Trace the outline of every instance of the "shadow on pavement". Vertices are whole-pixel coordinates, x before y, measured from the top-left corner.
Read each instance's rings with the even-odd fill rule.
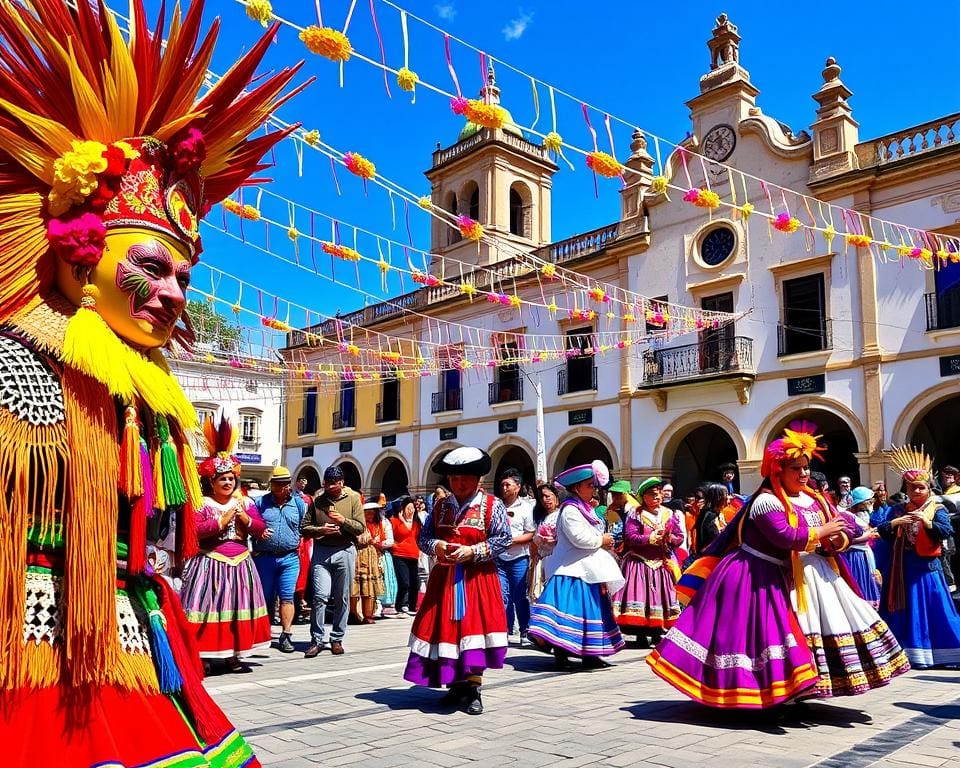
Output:
[[[387,707],[391,710],[415,710],[425,713],[438,714],[455,711],[455,708],[445,707],[440,704],[440,698],[445,694],[446,690],[412,687],[403,689],[391,688],[383,688],[357,693],[354,698],[361,700],[368,700]]]
[[[949,683],[960,684],[960,674],[953,673],[955,674],[949,677],[945,676],[927,675],[921,674],[912,676],[912,679],[922,680],[940,683]]]
[[[675,700],[643,701],[621,709],[637,719],[654,722],[681,723],[728,730],[753,731],[782,736],[793,729],[803,729],[824,725],[851,728],[858,724],[872,723],[872,716],[859,710],[817,703],[800,702],[765,710],[742,710],[710,708],[693,702],[679,702]]]
[[[933,704],[929,705],[915,702],[895,702],[894,706],[907,710],[916,712],[931,718],[942,720],[949,720],[960,719],[960,699],[953,702],[938,704]]]

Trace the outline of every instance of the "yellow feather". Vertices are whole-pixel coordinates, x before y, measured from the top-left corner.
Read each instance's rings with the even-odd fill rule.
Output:
[[[107,113],[110,115],[119,137],[132,137],[137,133],[136,114],[139,87],[137,76],[130,53],[112,14],[107,13],[105,19],[110,40],[111,49],[110,66],[104,73],[105,92],[104,99]]]
[[[85,139],[98,141],[108,144],[117,139],[125,137],[117,133],[106,113],[103,102],[81,71],[73,51],[73,42],[71,38],[68,62],[72,88],[78,116],[83,130]]]
[[[15,133],[4,127],[0,126],[0,148],[10,154],[14,160],[46,185],[51,186],[54,180],[53,163],[56,157],[42,147]]]
[[[50,148],[53,157],[60,156],[71,149],[71,143],[78,138],[62,124],[23,109],[4,99],[0,99],[0,106],[24,124],[36,137]]]

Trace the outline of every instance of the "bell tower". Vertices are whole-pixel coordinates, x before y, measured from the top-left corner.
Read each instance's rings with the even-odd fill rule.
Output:
[[[527,140],[508,111],[503,128],[489,129],[468,121],[460,131],[457,141],[446,149],[438,145],[433,154],[431,168],[425,173],[431,184],[433,205],[455,215],[465,215],[480,222],[485,231],[524,250],[530,250],[551,242],[551,200],[552,176],[558,169],[543,146]],[[487,266],[511,257],[513,253],[462,238],[458,230],[435,218],[432,225],[431,250],[437,257],[447,257],[476,266]],[[488,67],[485,85],[480,89],[479,98],[489,104],[500,104],[500,92],[492,62]],[[440,258],[435,258],[432,268],[436,274],[440,271]],[[447,274],[455,267],[447,263]]]

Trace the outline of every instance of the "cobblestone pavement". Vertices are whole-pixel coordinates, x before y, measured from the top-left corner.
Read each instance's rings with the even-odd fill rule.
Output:
[[[716,711],[693,704],[655,677],[643,661],[646,652],[633,644],[613,658],[614,668],[587,672],[554,672],[551,658],[527,648],[511,648],[504,670],[488,672],[483,690],[486,714],[476,717],[439,708],[439,691],[410,687],[402,678],[410,619],[385,619],[372,626],[350,626],[340,658],[325,652],[313,660],[272,650],[252,659],[250,673],[212,675],[207,686],[253,746],[264,765],[289,767],[356,765],[360,768],[494,766],[667,766],[671,767],[750,768],[754,766],[846,768],[932,766],[960,766],[960,671],[914,671],[865,696],[789,706],[779,714]],[[294,640],[300,652],[308,645],[307,627],[295,627]]]

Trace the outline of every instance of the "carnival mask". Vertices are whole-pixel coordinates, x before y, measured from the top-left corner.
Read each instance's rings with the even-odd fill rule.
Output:
[[[86,273],[62,261],[58,264],[58,288],[75,306],[80,304],[81,290],[86,280],[97,289],[96,310],[115,333],[135,347],[149,349],[163,346],[170,338],[185,306],[192,264],[186,248],[182,243],[160,232],[133,228],[108,229],[102,258]]]

